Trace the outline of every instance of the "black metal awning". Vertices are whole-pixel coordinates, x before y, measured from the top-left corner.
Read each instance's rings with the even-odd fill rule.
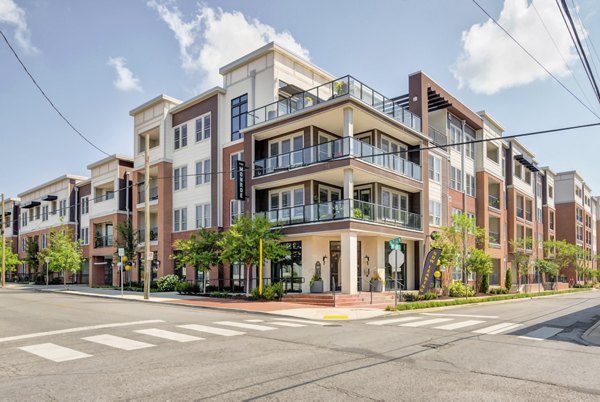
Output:
[[[57,200],[58,197],[55,195],[48,195],[41,200],[43,201],[53,201]]]
[[[521,163],[524,166],[532,172],[538,172],[539,170],[538,168],[533,161],[523,154],[515,155],[514,159]]]
[[[30,202],[21,207],[24,209],[28,209],[36,207],[41,205],[41,202],[39,201],[30,201]]]

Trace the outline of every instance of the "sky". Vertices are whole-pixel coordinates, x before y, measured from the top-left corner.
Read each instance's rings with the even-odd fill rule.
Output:
[[[273,40],[336,76],[352,75],[390,98],[407,93],[408,75],[421,69],[474,111],[485,110],[505,127],[507,135],[600,121],[528,57],[470,0],[313,1],[254,1],[114,0],[92,1],[37,0],[0,0],[0,28],[37,82],[70,122],[97,146],[110,154],[133,155],[133,121],[128,111],[162,93],[184,101],[222,82],[217,68]],[[46,102],[0,37],[0,189],[8,198],[65,173],[88,176],[88,165],[106,156],[79,138]],[[482,7],[495,18],[534,56],[599,117],[600,107],[595,98],[554,0],[478,0]],[[525,138],[521,141],[533,152],[541,166],[548,165],[555,171],[578,170],[596,194],[600,194],[600,170],[597,163],[600,153],[600,127]],[[594,67],[600,72],[600,24],[599,3],[595,0],[567,0],[577,8],[578,22]]]

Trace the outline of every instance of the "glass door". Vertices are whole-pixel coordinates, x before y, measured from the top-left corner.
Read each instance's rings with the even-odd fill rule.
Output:
[[[341,254],[341,241],[330,241],[330,290],[341,291],[341,282],[340,271],[339,267]]]

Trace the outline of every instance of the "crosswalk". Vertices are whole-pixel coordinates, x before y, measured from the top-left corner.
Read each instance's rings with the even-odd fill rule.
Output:
[[[491,323],[487,320],[481,318],[499,319],[495,316],[485,316],[450,314],[441,314],[423,313],[419,315],[407,316],[365,322],[369,326],[394,326],[410,328],[418,328],[425,327],[438,330],[453,331],[461,330],[468,331],[474,334],[483,335],[491,335],[506,334],[510,332],[521,328],[524,324],[510,322]],[[521,339],[541,341],[551,338],[563,331],[564,328],[544,326],[518,336]],[[445,316],[441,317],[432,318],[432,316]],[[471,318],[480,318],[478,319],[469,319]]]
[[[155,328],[143,328],[130,331],[132,337],[141,336],[180,343],[196,342],[208,340],[204,336],[225,337],[241,336],[251,332],[260,332],[273,331],[285,328],[299,328],[309,326],[321,326],[329,324],[319,322],[299,319],[275,318],[269,320],[251,319],[240,321],[215,321],[211,325],[195,324],[187,324],[177,325],[171,330]],[[42,343],[18,347],[17,349],[50,361],[58,363],[94,357],[84,345],[87,343],[124,351],[130,351],[151,348],[157,346],[146,339],[133,339],[128,336],[118,336],[105,333],[79,338],[86,343],[78,348],[84,350],[77,350],[54,343]]]

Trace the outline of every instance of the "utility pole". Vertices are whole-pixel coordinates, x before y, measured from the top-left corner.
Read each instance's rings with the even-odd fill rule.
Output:
[[[465,158],[465,147],[469,145],[463,144],[461,148],[461,179],[462,183],[463,203],[463,214],[466,218],[467,210],[466,185]],[[465,297],[468,298],[468,278],[466,266],[467,244],[467,229],[466,225],[463,225],[463,241],[462,262],[462,266],[464,278],[465,288]],[[461,134],[461,141],[465,141],[465,126],[466,122],[462,119]]]
[[[150,174],[149,139],[150,141],[149,135],[144,136],[145,144],[145,155],[144,159],[145,163],[144,198],[145,229],[144,236],[145,247],[144,264],[144,299],[149,300],[149,286],[151,275],[151,260],[149,259],[150,251],[150,193],[149,195],[150,187]]]
[[[128,171],[126,172],[125,173],[125,203],[127,223],[128,226],[132,232],[131,232],[133,235],[133,231],[132,224],[130,216],[129,197],[129,192],[132,191],[133,186],[130,186],[130,172]],[[131,259],[132,260],[128,263],[131,264],[133,260],[133,256],[129,255],[127,260]],[[123,289],[123,275],[121,278],[122,286]],[[121,268],[124,269],[124,266]]]
[[[4,288],[5,286],[5,277],[6,269],[5,265],[6,261],[5,256],[5,218],[5,208],[4,193],[2,193],[1,198],[1,215],[2,213],[1,222],[1,228],[0,233],[1,231],[2,249],[2,258],[1,265],[2,263],[1,272],[1,287]]]

